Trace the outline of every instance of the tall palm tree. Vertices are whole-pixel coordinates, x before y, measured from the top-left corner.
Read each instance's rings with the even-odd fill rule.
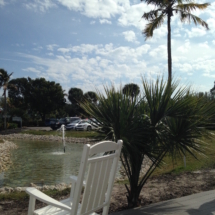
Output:
[[[152,10],[149,12],[143,14],[142,18],[143,18],[150,22],[147,24],[145,28],[142,32],[145,36],[145,40],[153,36],[153,31],[158,28],[162,25],[166,17],[167,17],[167,29],[168,33],[167,40],[168,65],[168,81],[171,82],[172,78],[172,67],[171,46],[171,17],[175,14],[179,14],[181,22],[186,22],[190,23],[192,20],[196,26],[198,24],[204,27],[208,30],[208,24],[200,18],[190,13],[193,11],[197,9],[203,10],[207,8],[210,4],[209,3],[199,4],[193,2],[187,1],[189,3],[183,3],[183,0],[140,0],[146,2],[147,4],[151,4],[155,6],[156,9]]]
[[[7,109],[7,98],[6,95],[7,97],[6,93],[8,88],[8,86],[10,79],[11,75],[12,77],[13,72],[9,74],[8,73],[8,72],[3,69],[0,69],[0,88],[3,88],[3,95],[1,96],[4,96],[4,129],[6,129],[6,125]]]

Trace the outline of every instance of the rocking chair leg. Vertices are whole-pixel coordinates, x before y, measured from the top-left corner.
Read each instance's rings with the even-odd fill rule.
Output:
[[[107,205],[103,208],[103,212],[102,215],[108,215],[109,205]]]
[[[36,199],[32,196],[30,196],[29,206],[28,211],[28,215],[33,215],[35,208],[35,203]]]

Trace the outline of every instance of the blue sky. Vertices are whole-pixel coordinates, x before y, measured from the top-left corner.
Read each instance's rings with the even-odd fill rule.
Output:
[[[153,79],[160,75],[167,78],[167,38],[166,21],[159,29],[155,30],[153,38],[146,41],[141,33],[147,22],[140,17],[145,13],[154,8],[137,0],[17,0],[0,0],[0,67],[9,72],[14,72],[12,78],[29,77],[33,78],[44,77],[48,80],[60,83],[66,93],[72,87],[79,87],[85,92],[98,88],[102,89],[102,85],[113,83],[117,86],[132,82],[141,85],[141,76]],[[207,1],[212,4],[208,9],[201,11],[195,11],[194,14],[200,17],[208,23],[210,30],[208,31],[201,27],[193,24],[182,24],[177,15],[172,18],[172,47],[173,73],[174,77],[181,80],[181,84],[191,84],[196,91],[209,91],[213,86],[215,78],[215,2]],[[200,3],[203,1],[194,1]]]

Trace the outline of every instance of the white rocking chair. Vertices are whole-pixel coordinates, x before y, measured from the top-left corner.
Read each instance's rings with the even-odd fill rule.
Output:
[[[80,166],[78,177],[71,176],[72,184],[71,190],[70,197],[60,202],[48,196],[35,188],[30,187],[25,190],[30,196],[29,206],[28,211],[28,215],[89,215],[87,214],[95,215],[97,214],[93,212],[103,208],[103,215],[107,215],[109,207],[111,194],[116,172],[117,170],[117,166],[122,146],[122,142],[120,139],[117,143],[109,141],[100,142],[92,146],[88,144],[84,146]],[[48,206],[35,210],[35,203],[36,199],[45,203],[49,205]],[[79,204],[83,183],[85,187],[82,202],[83,203]],[[87,164],[89,165],[88,171],[87,173],[86,184],[83,182]],[[97,154],[101,154],[99,156],[93,157],[92,156]],[[106,152],[113,152],[110,154],[103,154]]]

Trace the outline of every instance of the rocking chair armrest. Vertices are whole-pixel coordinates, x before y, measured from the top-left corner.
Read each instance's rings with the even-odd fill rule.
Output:
[[[71,182],[75,184],[77,181],[77,176],[72,176],[74,175],[70,176],[70,179],[73,181]],[[87,185],[86,184],[86,181],[83,181],[83,186]]]
[[[68,206],[52,198],[38,190],[35,188],[29,187],[27,188],[26,189],[26,193],[27,193],[31,196],[32,196],[36,199],[40,200],[42,202],[46,203],[46,204],[54,206],[68,211],[71,211],[71,207]]]

